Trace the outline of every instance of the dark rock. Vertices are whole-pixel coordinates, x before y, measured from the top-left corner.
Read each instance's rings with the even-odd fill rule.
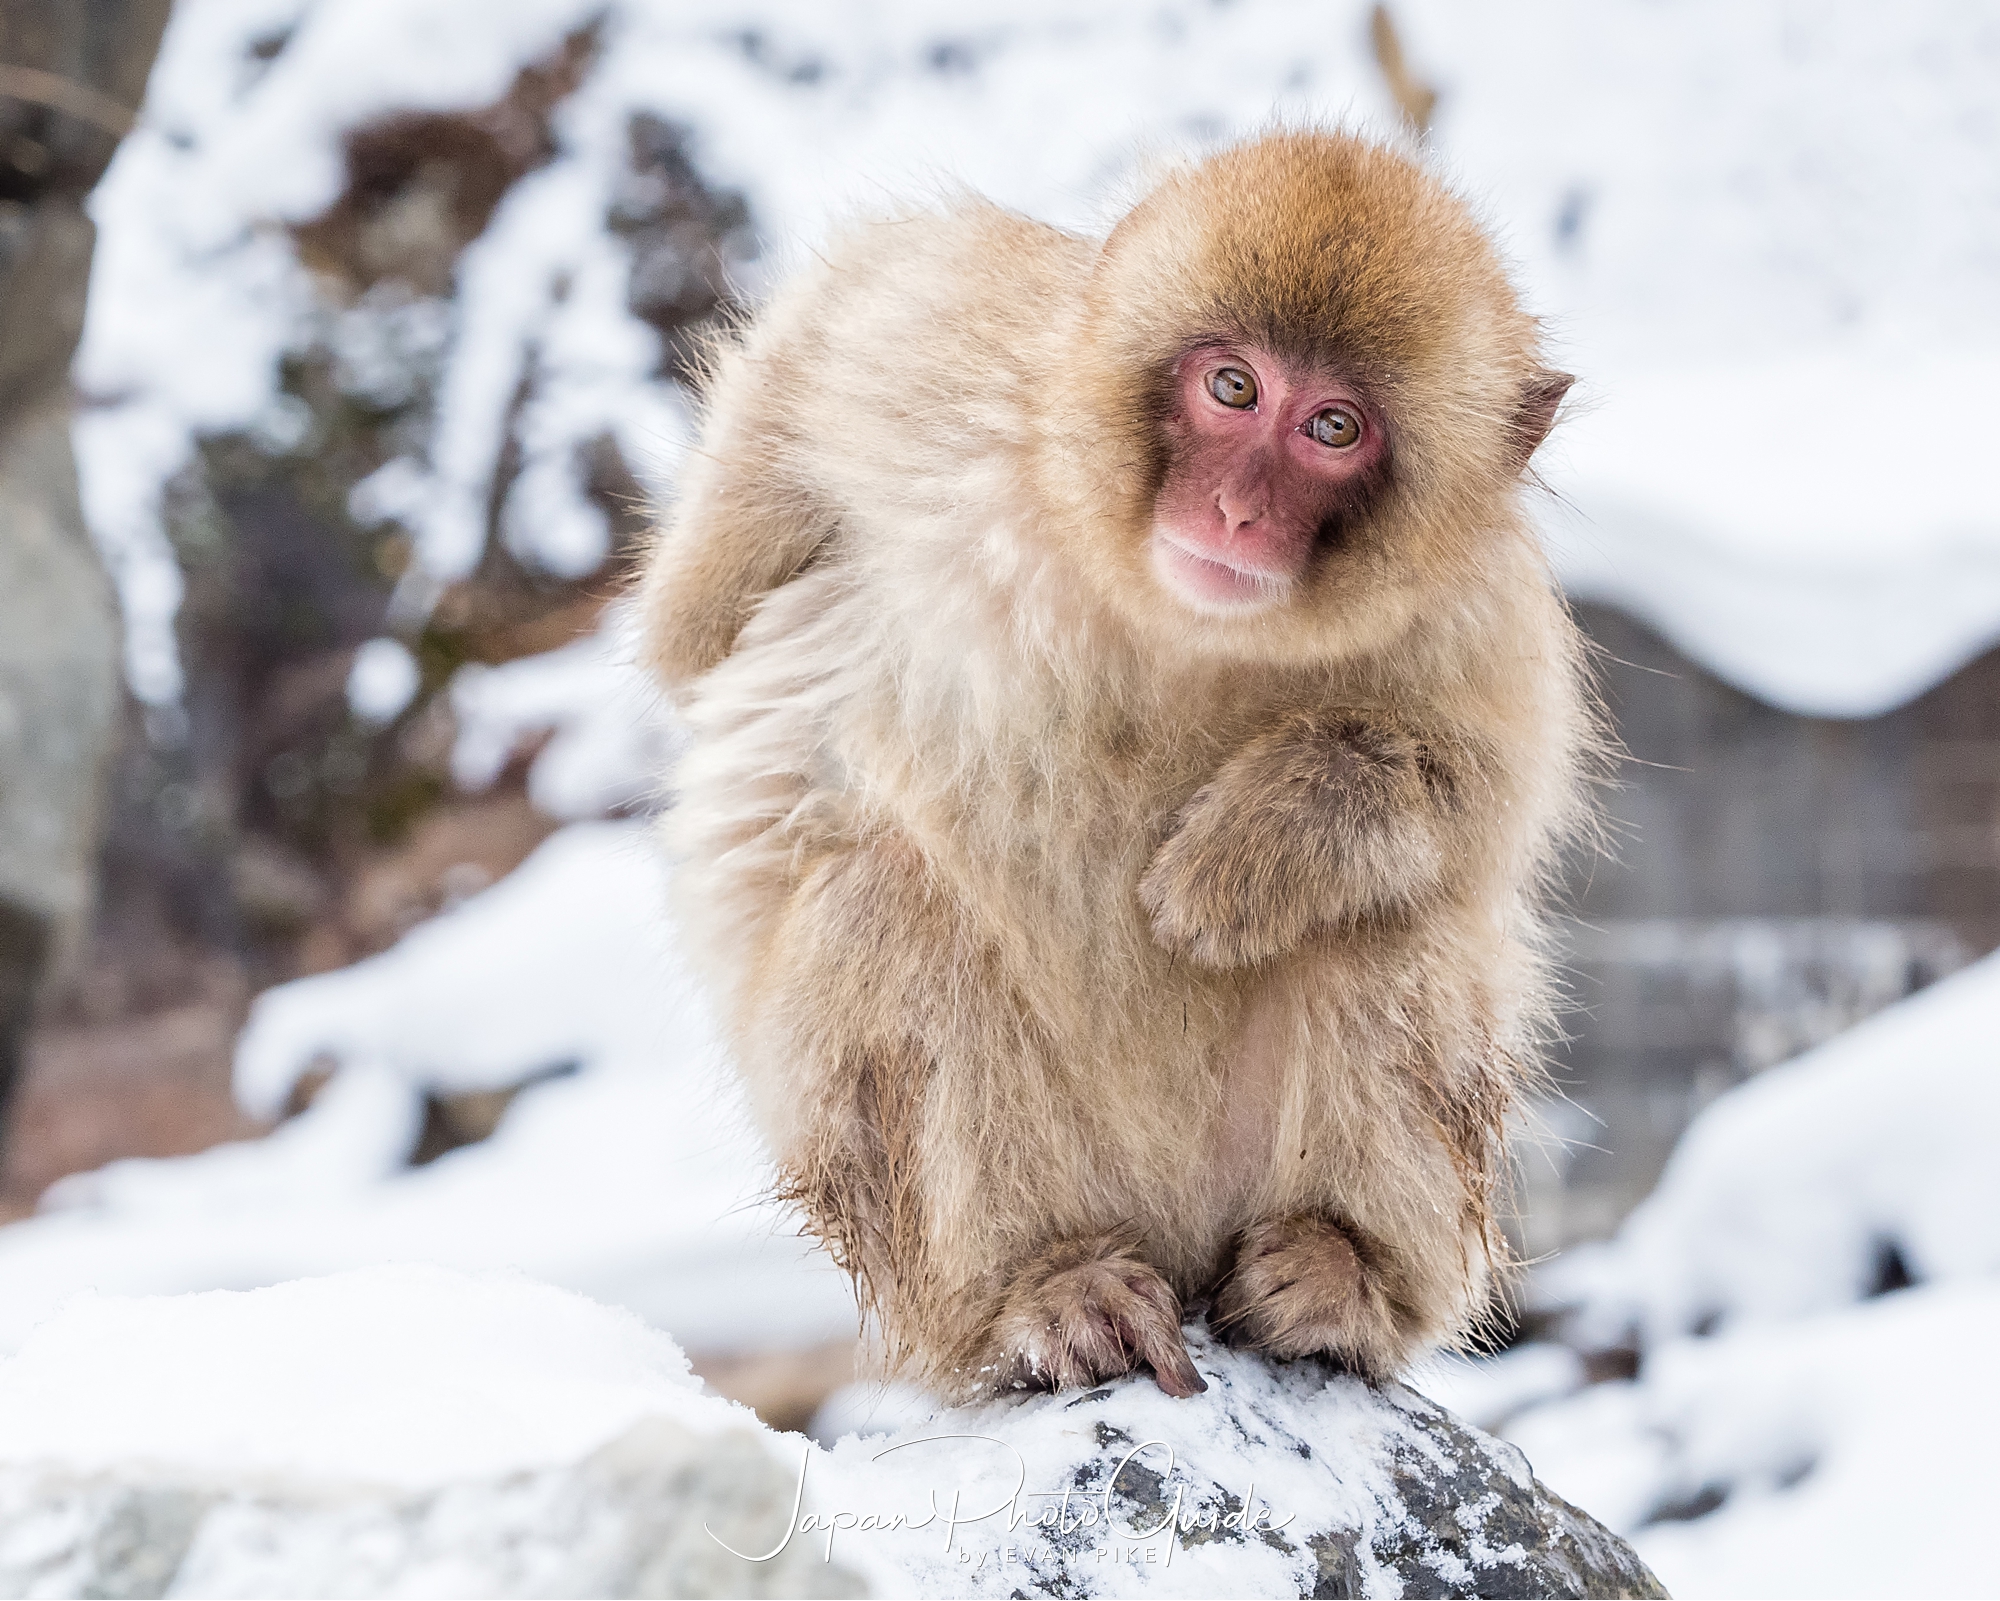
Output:
[[[1220,1347],[1191,1327],[1189,1345],[1210,1389],[1186,1402],[1167,1398],[1148,1377],[1130,1378],[1080,1394],[1038,1395],[946,1412],[889,1438],[847,1439],[809,1466],[808,1514],[818,1531],[841,1513],[906,1513],[913,1526],[885,1533],[845,1526],[834,1533],[833,1555],[867,1559],[918,1593],[1044,1596],[1157,1593],[1318,1596],[1655,1597],[1666,1592],[1622,1539],[1539,1483],[1519,1450],[1470,1427],[1402,1385],[1375,1386],[1316,1361],[1280,1364]],[[950,1506],[952,1496],[984,1518],[963,1514],[949,1550],[937,1522],[921,1522],[928,1506]]]

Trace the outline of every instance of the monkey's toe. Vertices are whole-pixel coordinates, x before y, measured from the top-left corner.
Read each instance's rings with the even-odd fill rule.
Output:
[[[1216,1295],[1209,1322],[1218,1335],[1232,1345],[1257,1349],[1284,1360],[1316,1353],[1329,1354],[1371,1377],[1386,1377],[1402,1365],[1407,1344],[1383,1292],[1346,1229],[1324,1216],[1301,1215],[1255,1225],[1239,1239],[1234,1265]]]
[[[1183,1398],[1207,1389],[1181,1339],[1179,1298],[1152,1267],[1122,1255],[1088,1261],[1018,1284],[1008,1298],[998,1332],[1002,1347],[1012,1354],[1011,1372],[1031,1386],[1057,1390],[1082,1387],[1124,1374],[1142,1363],[1151,1368],[1165,1393]]]

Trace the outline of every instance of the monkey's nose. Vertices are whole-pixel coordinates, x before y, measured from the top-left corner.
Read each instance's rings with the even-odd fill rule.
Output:
[[[1267,497],[1224,486],[1217,491],[1215,502],[1224,522],[1226,531],[1233,534],[1250,528],[1264,516],[1267,506]]]

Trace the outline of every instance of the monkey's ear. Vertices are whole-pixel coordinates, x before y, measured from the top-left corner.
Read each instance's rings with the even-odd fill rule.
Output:
[[[1542,368],[1533,375],[1523,387],[1512,424],[1513,464],[1516,471],[1525,469],[1530,459],[1552,428],[1559,405],[1574,382],[1572,375]]]

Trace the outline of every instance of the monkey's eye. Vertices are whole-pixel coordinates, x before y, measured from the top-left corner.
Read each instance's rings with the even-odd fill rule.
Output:
[[[1213,373],[1208,380],[1209,391],[1221,404],[1236,409],[1247,409],[1256,403],[1258,392],[1255,378],[1248,372],[1238,367],[1224,367]]]
[[[1328,407],[1315,414],[1306,425],[1306,430],[1316,442],[1333,449],[1343,449],[1353,446],[1361,437],[1361,422],[1353,413],[1341,407]]]

